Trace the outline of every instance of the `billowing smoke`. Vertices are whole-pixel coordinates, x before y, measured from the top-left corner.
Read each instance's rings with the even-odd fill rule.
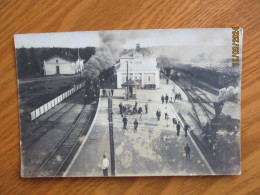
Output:
[[[165,59],[172,63],[166,63],[167,66],[172,66],[177,63],[184,64],[192,64],[195,66],[208,67],[213,63],[216,67],[221,65],[223,59],[230,59],[231,42],[228,42],[230,36],[223,32],[223,37],[219,35],[220,31],[213,30],[217,38],[213,40],[212,36],[208,36],[208,30],[206,33],[202,30],[189,31],[182,29],[178,30],[154,30],[116,31],[99,31],[100,44],[96,51],[95,55],[90,58],[86,65],[86,75],[93,77],[97,76],[102,69],[112,67],[118,60],[119,55],[123,49],[134,49],[136,43],[141,43],[141,48],[145,48],[150,51],[149,55],[153,57]],[[224,44],[219,45],[218,39]],[[215,43],[212,46],[212,40]]]
[[[122,51],[123,46],[126,42],[132,36],[131,32],[123,31],[116,32],[114,31],[101,31],[99,32],[100,40],[100,45],[97,49],[96,47],[95,55],[94,55],[90,58],[86,64],[86,76],[92,78],[93,78],[98,76],[101,70],[106,69],[116,64],[116,63],[119,59],[119,56]]]
[[[238,99],[239,87],[233,88],[235,87],[231,86],[227,88],[223,88],[219,90],[218,101],[218,102],[225,101],[231,101],[236,102]]]

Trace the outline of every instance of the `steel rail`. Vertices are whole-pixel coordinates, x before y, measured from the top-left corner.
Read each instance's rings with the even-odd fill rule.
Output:
[[[82,117],[84,108],[85,108],[85,105],[80,114],[80,115],[74,124],[73,124],[71,128],[64,137],[61,141],[55,148],[52,152],[40,167],[34,175],[35,178],[42,169],[48,162],[50,159],[60,147],[63,143],[73,130],[80,119]]]

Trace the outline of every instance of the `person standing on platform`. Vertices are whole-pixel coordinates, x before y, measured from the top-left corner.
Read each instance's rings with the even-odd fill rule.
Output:
[[[145,107],[146,114],[148,114],[148,102],[147,104],[146,102]]]
[[[113,97],[114,89],[111,89],[111,93]]]
[[[135,119],[134,124],[134,132],[137,132],[138,124],[137,119]]]
[[[164,102],[164,96],[162,94],[161,99],[163,105]]]
[[[177,136],[179,136],[181,126],[180,128],[180,122],[178,121],[176,128],[177,132]]]
[[[138,112],[140,115],[140,120],[142,118],[143,110],[142,105],[140,104]]]
[[[136,100],[135,103],[133,111],[135,113],[137,113],[137,106],[138,104]]]
[[[176,127],[177,133],[178,138],[180,136],[180,132],[181,128],[180,122],[179,120]]]
[[[188,135],[187,132],[189,128],[189,125],[187,124],[185,124],[184,129],[185,133],[185,137],[189,136]]]
[[[185,154],[186,154],[186,158],[187,160],[190,159],[190,148],[187,142],[186,145],[184,148]]]
[[[104,177],[108,176],[108,171],[109,161],[104,153],[103,158],[103,163],[102,161],[103,168],[102,166],[103,172],[103,176],[106,176]]]
[[[168,115],[168,110],[166,106],[164,111],[165,117],[165,121]]]
[[[126,129],[127,127],[127,122],[128,120],[125,115],[123,118],[123,129]]]
[[[156,113],[156,115],[159,122],[161,116],[161,112],[159,108]]]
[[[169,116],[167,114],[166,119],[166,126],[169,127]]]
[[[119,106],[120,112],[120,114],[124,113],[122,111],[123,107],[122,102],[120,102]]]
[[[172,103],[173,103],[173,98],[171,97],[169,102]]]
[[[103,96],[105,96],[105,89],[103,89],[102,92],[103,92]]]
[[[175,114],[173,114],[173,116],[172,120],[173,126],[176,126],[178,122]]]
[[[166,81],[166,82],[168,86],[169,81],[168,77]]]
[[[166,94],[165,99],[167,105],[169,97],[169,96]]]

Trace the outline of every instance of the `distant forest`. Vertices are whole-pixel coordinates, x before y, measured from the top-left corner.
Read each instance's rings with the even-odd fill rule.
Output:
[[[40,77],[44,76],[43,63],[43,61],[55,55],[58,55],[62,57],[76,61],[78,57],[78,49],[76,48],[23,48],[25,47],[16,49],[16,60],[18,72],[18,77],[19,79],[26,78],[31,78]],[[93,47],[87,47],[85,48],[80,48],[79,51],[80,57],[86,61],[94,54],[95,54],[95,48]]]

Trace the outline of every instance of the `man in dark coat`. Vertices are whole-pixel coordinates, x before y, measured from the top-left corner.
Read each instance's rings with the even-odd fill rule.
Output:
[[[138,112],[140,115],[140,119],[142,117],[143,111],[142,107],[140,105]]]
[[[121,115],[123,112],[122,113],[123,107],[122,103],[121,101],[119,105],[120,113]]]
[[[162,94],[161,99],[163,105],[164,102],[164,96]]]
[[[168,103],[168,99],[169,99],[168,95],[166,94],[165,98],[166,104]]]
[[[189,136],[188,135],[187,132],[189,128],[189,125],[187,124],[185,124],[184,129],[185,133],[185,137]]]
[[[123,121],[123,129],[126,129],[127,125],[128,118],[127,120],[126,116],[124,116]]]
[[[136,113],[137,111],[137,106],[138,104],[136,100],[135,102],[135,106],[134,104],[133,112]]]
[[[148,104],[146,102],[145,107],[146,115],[148,112]]]
[[[176,128],[177,132],[177,136],[179,136],[180,130],[180,122],[178,121]]]
[[[156,113],[156,115],[159,122],[161,114],[161,113],[162,112],[158,109]]]
[[[138,124],[137,119],[135,119],[134,124],[134,132],[137,132]]]
[[[102,91],[103,92],[103,96],[105,96],[105,92],[106,92],[104,88]]]
[[[186,158],[187,160],[190,159],[190,148],[187,142],[186,145],[184,148],[184,150],[186,154]]]
[[[111,89],[111,93],[113,97],[114,89]]]

